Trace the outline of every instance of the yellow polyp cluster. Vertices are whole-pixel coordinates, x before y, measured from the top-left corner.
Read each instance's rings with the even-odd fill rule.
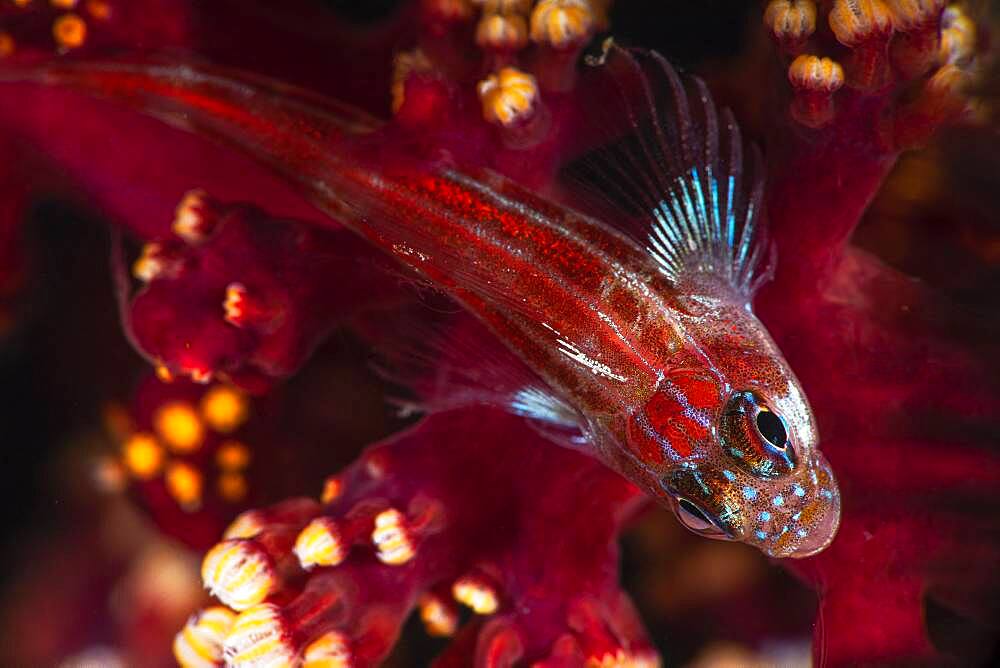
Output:
[[[662,668],[662,662],[659,656],[655,652],[650,651],[634,655],[632,664],[633,668]]]
[[[189,366],[181,369],[182,372],[192,381],[196,383],[205,385],[211,382],[213,378],[213,374],[211,370],[193,366]]]
[[[152,434],[144,433],[136,433],[129,437],[123,445],[123,460],[126,468],[131,475],[141,480],[147,480],[156,476],[162,471],[165,460],[165,453],[162,447]]]
[[[298,535],[293,550],[302,568],[308,570],[314,567],[329,567],[338,565],[344,561],[347,555],[347,548],[342,539],[339,528],[334,520],[328,517],[320,517],[312,520]]]
[[[251,449],[240,440],[230,439],[220,442],[214,454],[214,464],[218,471],[214,482],[208,478],[208,463],[201,457],[196,458],[198,465],[186,458],[215,443],[209,440],[209,428],[215,434],[227,434],[241,427],[250,416],[249,399],[242,392],[228,385],[219,385],[209,389],[197,404],[179,399],[166,401],[154,410],[151,419],[153,432],[135,431],[131,419],[123,409],[107,408],[105,416],[105,427],[113,439],[122,444],[120,462],[127,476],[140,481],[151,480],[162,474],[166,490],[183,510],[192,513],[201,507],[207,484],[213,484],[218,497],[230,504],[244,500],[249,492],[249,483],[245,474],[251,460]]]
[[[888,38],[893,28],[893,15],[888,6],[881,0],[835,0],[829,15],[829,25],[838,41],[848,47],[853,47],[868,40]]]
[[[210,427],[217,432],[225,434],[231,433],[243,425],[249,417],[249,401],[246,395],[236,388],[229,385],[220,384],[209,389],[202,398],[199,405],[201,416]]]
[[[833,60],[812,55],[801,55],[792,62],[788,71],[789,80],[795,90],[795,94],[790,111],[793,118],[806,127],[818,128],[827,124],[833,119],[835,110],[833,94],[844,85],[845,77],[843,69],[840,64]]]
[[[223,640],[230,631],[236,618],[233,612],[221,606],[214,606],[198,612],[190,617],[182,630],[175,636],[173,644],[173,654],[175,659],[182,668],[214,668],[222,664],[223,656]]]
[[[237,472],[246,468],[249,464],[251,456],[249,448],[239,441],[227,441],[221,445],[216,454],[216,463],[219,468],[227,472]]]
[[[202,578],[204,585],[212,595],[234,610],[243,611],[263,602],[277,587],[278,582],[269,559],[255,544],[247,540],[236,539],[222,541],[214,546],[205,556],[202,565]]]
[[[837,115],[836,92],[845,86],[862,95],[877,95],[903,89],[909,82],[920,85],[907,87],[905,95],[896,97],[890,105],[892,120],[884,124],[884,138],[900,148],[918,146],[926,140],[934,127],[971,109],[964,86],[970,73],[975,72],[977,27],[957,4],[948,4],[947,0],[831,0],[821,3],[811,0],[769,0],[763,20],[776,42],[791,56],[799,55],[788,65],[788,78],[795,92],[790,108],[791,116],[800,124],[813,128],[828,126]],[[847,50],[834,46],[838,61],[808,52],[829,46],[824,38],[815,39],[814,29],[820,12],[827,12],[826,19],[834,36]]]
[[[498,14],[483,14],[477,26],[476,33],[476,42],[481,48],[501,51],[515,51],[524,47],[528,40],[528,28],[524,17],[516,13]]]
[[[162,441],[173,451],[179,453],[190,453],[196,451],[202,446],[205,436],[205,428],[198,414],[192,405],[185,401],[170,401],[159,407],[155,412],[153,418],[154,429]]]
[[[87,25],[81,17],[74,13],[68,13],[59,17],[53,22],[52,29],[53,38],[59,47],[67,50],[81,47],[85,43],[87,36]]]
[[[164,479],[168,492],[181,507],[190,512],[198,509],[201,504],[203,493],[203,477],[201,472],[186,462],[174,462],[169,464],[165,472]]]
[[[391,508],[378,514],[375,519],[373,532],[371,538],[377,552],[377,556],[380,561],[388,565],[401,565],[410,561],[416,555],[416,547],[411,538],[404,515],[396,509]]]
[[[975,24],[962,10],[958,5],[948,6],[942,16],[942,24],[940,48],[939,54],[941,62],[946,64],[965,65],[972,57],[976,49],[977,28]]]
[[[235,666],[292,666],[295,662],[295,650],[284,631],[280,613],[276,606],[269,604],[252,606],[237,616],[230,631],[225,638],[223,652],[226,665]]]
[[[793,49],[805,42],[815,31],[816,27],[817,11],[815,2],[811,0],[771,0],[767,5],[764,15],[764,23],[775,39],[786,48]]]
[[[255,510],[240,513],[226,529],[223,534],[223,539],[246,539],[256,537],[263,529],[265,524],[261,517],[259,512]]]
[[[207,203],[207,193],[200,188],[186,192],[175,210],[175,214],[171,228],[174,233],[192,245],[202,244],[208,237],[210,233],[210,226],[205,214]]]
[[[342,633],[335,631],[326,632],[308,645],[303,653],[303,661],[302,668],[348,668],[353,665],[353,661],[349,639]]]
[[[230,503],[237,503],[245,499],[249,492],[249,484],[245,476],[240,473],[234,472],[222,472],[216,480],[216,490],[219,496],[224,500]]]
[[[577,79],[578,54],[596,32],[607,28],[611,0],[471,0],[470,8],[478,17],[474,33],[476,45],[482,52],[480,71],[494,72],[476,83],[484,120],[503,127],[499,137],[508,148],[524,150],[543,140],[550,128],[547,108],[542,105],[539,90],[565,92],[573,88]],[[426,54],[420,51],[397,56],[391,90],[393,112],[403,109],[407,86],[428,81],[431,85],[417,89],[429,92],[400,119],[414,124],[440,116],[454,68],[440,57],[450,50],[433,48],[427,43]],[[444,15],[466,19],[466,13],[447,9],[449,3],[424,0],[423,9],[437,38],[446,22],[433,19]],[[449,41],[464,40],[468,32],[453,19],[454,28]],[[415,71],[433,72],[433,76],[420,79],[410,76]],[[525,59],[522,54],[530,42],[536,44]]]
[[[482,106],[483,115],[486,120],[506,127],[527,120],[532,114],[539,97],[538,85],[534,77],[514,67],[507,67],[479,82],[478,91]]]
[[[238,327],[243,325],[246,317],[246,309],[248,292],[246,287],[242,283],[234,282],[227,286],[223,303],[224,319],[231,324]]]
[[[151,242],[144,245],[140,256],[133,264],[132,269],[132,273],[135,278],[147,283],[152,281],[159,277],[163,272],[164,266],[160,256],[160,244],[155,242]]]
[[[147,242],[143,247],[139,257],[132,266],[132,273],[134,277],[145,283],[161,278],[171,278],[176,276],[181,267],[181,263],[169,253],[160,242]]]
[[[948,64],[941,67],[930,77],[925,87],[925,91],[936,98],[941,98],[943,102],[951,101],[960,104],[960,92],[969,82],[969,74],[961,68],[955,65]]]
[[[623,649],[619,649],[615,652],[606,652],[600,656],[592,656],[587,659],[586,664],[586,668],[623,668],[628,665],[629,658]]]
[[[788,74],[789,80],[795,88],[831,93],[842,87],[844,83],[844,72],[842,66],[837,62],[829,58],[812,55],[800,55],[789,66]]]
[[[619,648],[616,652],[606,652],[601,657],[589,657],[585,664],[587,668],[658,668],[662,665],[656,653],[633,653]]]
[[[112,17],[112,1],[106,0],[0,0],[0,4],[13,5],[31,18],[24,21],[14,19],[12,35],[0,30],[0,58],[12,55],[15,51],[36,52],[40,50],[56,55],[62,55],[85,46],[92,40],[91,29],[93,22],[105,22]],[[41,26],[47,22],[49,26],[47,31],[36,30],[35,26]]]
[[[593,32],[596,23],[594,10],[588,0],[539,0],[532,11],[530,18],[530,34],[532,41],[559,49],[564,49],[581,44],[587,40]]]
[[[222,471],[216,483],[218,493],[225,500],[233,503],[243,500],[249,491],[249,485],[243,472],[250,463],[250,450],[243,444],[236,441],[230,441],[223,444],[217,453],[216,458],[217,465]]]
[[[453,605],[437,596],[430,594],[425,594],[419,602],[419,615],[428,634],[435,637],[449,637],[455,634],[458,623],[458,615]]]
[[[452,594],[456,601],[468,607],[477,614],[484,615],[494,614],[499,606],[499,598],[495,589],[480,578],[473,576],[466,576],[456,580],[452,587]]]
[[[339,476],[330,476],[325,481],[320,498],[322,503],[327,504],[331,503],[335,500],[340,497],[343,492],[344,486],[343,482]]]
[[[5,32],[0,32],[0,58],[4,58],[13,54],[16,49],[16,43],[12,36]]]
[[[946,4],[946,0],[886,0],[893,14],[893,24],[896,29],[904,32],[919,29],[923,27],[936,25]]]
[[[661,668],[662,662],[658,654],[653,651],[645,651],[630,655],[631,663],[629,664],[631,668]]]
[[[430,72],[432,68],[430,61],[420,49],[399,53],[394,57],[391,89],[390,87],[392,112],[397,113],[405,101],[405,81],[412,73]]]

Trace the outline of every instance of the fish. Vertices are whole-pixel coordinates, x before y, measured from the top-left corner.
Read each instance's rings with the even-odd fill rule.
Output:
[[[489,169],[388,151],[368,122],[337,104],[277,83],[207,66],[187,64],[65,63],[0,74],[0,78],[68,87],[116,101],[246,152],[294,182],[329,218],[351,229],[460,303],[501,346],[484,373],[461,384],[464,399],[496,404],[535,421],[557,442],[598,458],[673,511],[684,526],[703,537],[748,543],[774,558],[811,556],[831,543],[840,521],[840,494],[833,471],[820,451],[817,424],[802,387],[752,307],[753,292],[767,279],[772,259],[762,218],[763,177],[758,154],[745,155],[739,128],[729,111],[718,112],[704,84],[696,78],[683,79],[659,53],[609,46],[593,66],[612,81],[606,109],[624,129],[566,173],[582,185],[580,208],[544,195]],[[475,350],[463,363],[459,341],[440,344],[454,352],[454,368],[477,365]]]

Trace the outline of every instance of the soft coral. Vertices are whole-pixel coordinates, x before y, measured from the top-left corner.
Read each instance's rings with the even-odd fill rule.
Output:
[[[996,455],[992,441],[998,396],[990,361],[998,358],[988,322],[954,316],[948,303],[847,243],[900,150],[923,138],[957,112],[954,62],[931,73],[924,21],[898,22],[906,35],[882,28],[860,36],[847,33],[865,28],[842,17],[832,31],[820,22],[810,45],[844,61],[845,79],[803,92],[808,77],[792,78],[798,98],[790,116],[779,110],[768,118],[769,218],[780,260],[775,282],[760,296],[759,311],[803,382],[819,419],[825,450],[842,480],[845,513],[840,535],[826,553],[793,566],[818,587],[823,598],[816,648],[818,658],[835,664],[939,662],[946,659],[929,640],[926,601],[993,624],[985,599],[996,598],[996,576],[987,565],[996,562]],[[404,577],[368,557],[342,565],[343,577],[399,585],[399,590],[368,592],[382,616],[365,617],[366,605],[351,607],[332,628],[349,629],[350,640],[374,639],[368,659],[383,654],[405,612],[439,581],[460,576],[464,551],[493,545],[509,567],[481,566],[477,576],[510,602],[493,622],[469,626],[442,661],[476,657],[490,666],[548,654],[572,663],[624,649],[643,656],[645,642],[609,576],[615,562],[607,547],[619,525],[616,510],[634,504],[633,490],[610,473],[539,440],[516,419],[475,410],[432,416],[414,431],[372,451],[405,450],[411,465],[386,468],[386,477],[368,482],[374,496],[406,505],[419,488],[430,485],[443,505],[486,523],[464,537],[445,531],[427,535],[408,573],[424,569],[436,575]],[[565,83],[540,92],[556,131],[544,141],[500,127],[482,126],[472,87],[481,72],[447,66],[456,53],[468,53],[468,25],[435,28],[439,44],[424,36],[428,65],[404,82],[400,133],[383,135],[388,142],[416,129],[460,155],[472,154],[534,185],[544,186],[559,149],[579,150],[567,128],[574,97]],[[244,199],[245,191],[233,191],[233,174],[249,168],[253,193],[284,214],[315,221],[316,215],[263,173],[221,153],[199,173],[200,184],[224,198]],[[10,124],[52,147],[50,151],[84,177],[93,178],[110,202],[136,203],[116,186],[126,170],[113,160],[84,158],[67,141],[52,143],[32,116],[32,96],[25,108],[10,112]],[[164,148],[163,162],[180,155],[193,164],[205,153],[183,154],[181,136],[97,103],[83,102],[98,120],[120,119],[123,141]],[[601,583],[578,615],[563,605],[591,579]],[[522,533],[493,532],[493,521],[524,520]],[[603,528],[598,533],[574,514],[588,506]],[[348,477],[370,476],[370,458],[349,469]],[[139,206],[124,215],[135,226],[150,223]],[[304,577],[291,563],[292,581],[284,605]],[[437,559],[433,541],[460,546]],[[483,507],[483,491],[510,504]],[[360,501],[358,487],[348,487],[342,504]],[[830,5],[846,16],[847,2],[821,4],[821,19]],[[790,49],[798,54],[810,39],[796,36]],[[173,197],[160,208],[172,207],[183,185],[172,181]],[[949,322],[963,322],[961,337],[949,330]],[[801,102],[805,93],[832,98]],[[157,165],[142,181],[156,182]],[[55,114],[53,123],[65,127],[69,120]],[[340,518],[337,505],[323,512]]]

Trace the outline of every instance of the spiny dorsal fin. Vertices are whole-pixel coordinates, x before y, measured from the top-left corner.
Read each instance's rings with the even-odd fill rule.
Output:
[[[700,274],[710,274],[732,285],[738,297],[749,300],[757,287],[770,276],[770,253],[759,221],[763,186],[763,167],[756,148],[745,162],[740,131],[728,108],[718,114],[705,84],[698,78],[687,79],[692,94],[672,66],[659,53],[624,49],[608,43],[598,63],[599,73],[610,78],[616,99],[612,105],[599,105],[600,134],[612,137],[608,142],[567,169],[570,178],[584,185],[590,194],[603,201],[600,215],[609,223],[621,227],[646,248],[658,269],[677,285]]]

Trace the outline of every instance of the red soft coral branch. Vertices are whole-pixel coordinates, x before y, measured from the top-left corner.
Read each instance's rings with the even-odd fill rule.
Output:
[[[419,603],[424,621],[437,633],[454,633],[454,598],[481,614],[495,615],[485,626],[472,625],[441,661],[443,666],[470,650],[485,667],[548,658],[549,665],[570,665],[607,656],[650,657],[651,648],[634,613],[617,584],[615,536],[642,499],[635,487],[588,457],[550,445],[521,419],[490,409],[470,409],[431,416],[413,429],[368,449],[358,462],[336,476],[334,484],[339,493],[323,506],[305,503],[303,513],[279,520],[280,509],[255,511],[238,519],[226,535],[232,537],[209,552],[203,568],[207,583],[225,601],[242,610],[226,640],[230,661],[262,651],[264,639],[281,639],[268,650],[276,657],[308,656],[311,646],[335,632],[356,665],[368,665],[388,652],[408,611]],[[269,566],[248,584],[237,578],[239,561],[264,552]],[[263,614],[267,633],[243,634]]]
[[[997,358],[986,321],[966,316],[929,287],[903,276],[848,242],[901,150],[962,110],[941,81],[952,74],[951,64],[930,67],[931,57],[915,77],[897,62],[892,84],[866,89],[853,82],[836,96],[835,110],[813,128],[788,120],[777,123],[770,135],[768,213],[779,260],[775,280],[760,296],[758,309],[803,383],[817,416],[825,450],[842,483],[844,514],[838,538],[824,554],[790,566],[811,581],[823,595],[814,651],[818,661],[835,665],[866,663],[937,663],[945,659],[932,642],[927,601],[988,624],[982,602],[997,593],[997,580],[980,565],[997,558],[996,545],[984,537],[998,530],[993,508],[998,475],[989,426],[1000,407],[1000,387],[984,362]],[[800,93],[793,63],[789,75]],[[983,649],[968,645],[964,650],[973,654]],[[907,37],[897,34],[894,45]]]

